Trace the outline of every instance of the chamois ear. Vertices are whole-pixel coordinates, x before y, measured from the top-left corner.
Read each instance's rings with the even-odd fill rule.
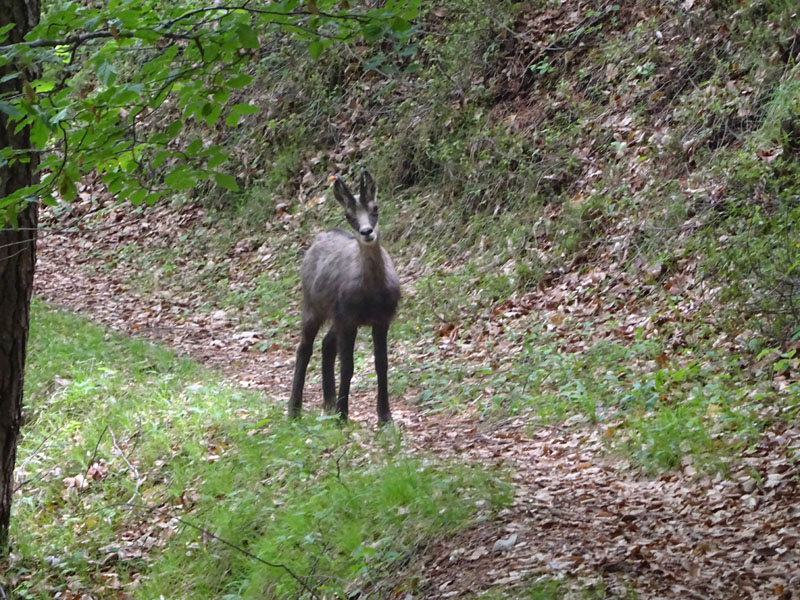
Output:
[[[376,183],[372,175],[367,171],[362,169],[360,180],[360,201],[365,205],[372,202],[375,202],[376,198]]]
[[[355,201],[355,199],[353,195],[347,187],[343,180],[337,175],[334,184],[334,195],[337,200],[346,211],[352,211]]]

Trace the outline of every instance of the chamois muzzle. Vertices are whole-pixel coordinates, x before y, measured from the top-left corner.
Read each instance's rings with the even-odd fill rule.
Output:
[[[360,228],[359,232],[363,239],[367,242],[371,242],[375,241],[376,237],[373,227],[366,226]]]

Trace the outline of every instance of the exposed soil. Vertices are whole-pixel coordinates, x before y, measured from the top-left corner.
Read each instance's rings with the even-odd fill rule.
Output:
[[[401,576],[418,574],[418,587],[410,592],[386,585],[386,597],[417,598],[457,598],[544,575],[564,579],[576,588],[602,580],[608,598],[623,596],[632,588],[639,598],[761,598],[800,599],[800,470],[788,457],[800,447],[800,430],[770,429],[729,478],[698,478],[690,468],[655,479],[641,478],[613,462],[603,450],[604,428],[540,428],[532,436],[525,420],[515,419],[489,425],[470,413],[423,416],[414,404],[395,399],[392,406],[395,420],[411,447],[454,460],[506,466],[517,488],[514,504],[494,519],[481,522],[451,538],[441,539],[421,550]],[[113,270],[89,269],[92,259],[82,246],[123,245],[157,227],[189,227],[191,218],[160,207],[128,227],[108,220],[108,229],[81,236],[49,232],[41,237],[36,284],[37,296],[63,308],[86,314],[96,321],[126,334],[157,340],[222,371],[233,383],[259,389],[282,402],[287,396],[292,375],[294,331],[264,352],[255,350],[255,343],[269,339],[263,331],[241,331],[233,313],[197,311],[195,296],[143,295]],[[351,417],[370,428],[377,426],[372,397],[358,392],[351,401]],[[59,224],[52,218],[45,221],[45,229]]]

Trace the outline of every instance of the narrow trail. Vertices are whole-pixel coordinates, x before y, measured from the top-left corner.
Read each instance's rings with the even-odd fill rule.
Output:
[[[800,474],[796,471],[769,473],[769,461],[778,449],[800,448],[800,430],[768,431],[760,446],[744,457],[746,468],[727,479],[697,478],[681,471],[653,480],[638,478],[613,465],[602,451],[604,432],[601,428],[573,430],[543,427],[530,436],[526,421],[517,418],[489,426],[472,415],[421,415],[415,406],[392,399],[393,415],[410,447],[451,459],[507,467],[517,488],[513,505],[494,519],[483,521],[451,538],[436,540],[407,568],[420,576],[417,598],[456,598],[539,575],[567,578],[577,586],[602,580],[608,597],[622,597],[632,588],[640,598],[761,598],[800,599]],[[226,314],[196,315],[182,301],[165,295],[143,296],[123,280],[88,267],[91,260],[73,237],[54,233],[41,237],[34,294],[57,306],[87,315],[96,321],[126,334],[158,341],[220,370],[235,384],[263,390],[279,400],[286,397],[292,375],[293,355],[287,343],[275,344],[266,352],[254,351],[253,344],[264,340],[260,331],[241,331]],[[371,393],[356,393],[351,401],[351,417],[373,429],[376,421]],[[755,469],[765,477],[760,486],[750,476]]]

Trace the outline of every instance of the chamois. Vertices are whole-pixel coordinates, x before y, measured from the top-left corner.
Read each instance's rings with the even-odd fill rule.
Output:
[[[376,184],[371,173],[361,170],[359,196],[354,196],[338,175],[334,182],[334,195],[344,210],[345,218],[356,234],[337,228],[319,235],[307,252],[302,264],[301,274],[303,293],[301,339],[297,349],[294,375],[288,411],[290,417],[298,417],[301,413],[305,375],[315,337],[322,325],[329,320],[332,326],[322,340],[322,373],[323,407],[328,414],[336,411],[343,420],[347,420],[349,392],[353,369],[353,352],[358,327],[371,326],[378,385],[377,410],[379,424],[391,421],[388,397],[387,368],[387,334],[401,295],[399,280],[391,259],[379,242]],[[340,383],[337,397],[334,376],[334,362],[338,352],[340,363]]]

